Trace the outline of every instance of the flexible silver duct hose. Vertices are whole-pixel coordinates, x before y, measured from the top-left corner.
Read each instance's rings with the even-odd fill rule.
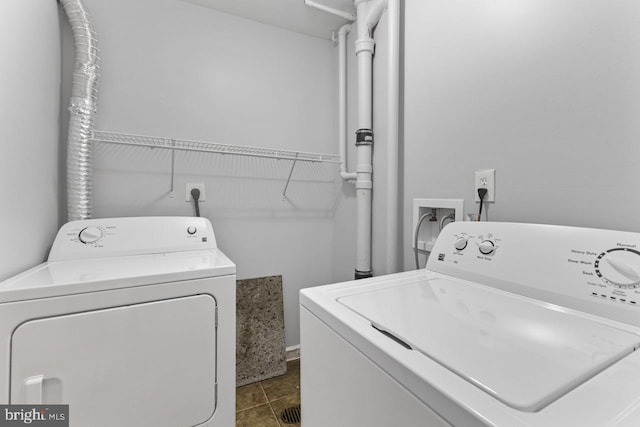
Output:
[[[68,220],[88,219],[92,214],[92,149],[90,140],[95,118],[100,78],[99,71],[100,60],[96,34],[88,14],[81,0],[58,0],[64,9],[70,23],[74,38],[75,50],[75,64],[73,73],[72,90],[69,108],[70,114],[67,148],[67,202]]]

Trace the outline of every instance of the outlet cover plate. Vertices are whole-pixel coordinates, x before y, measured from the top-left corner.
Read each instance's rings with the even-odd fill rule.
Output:
[[[193,200],[192,196],[191,195],[191,191],[194,187],[200,190],[200,193],[199,202],[203,202],[206,200],[205,185],[204,183],[186,183],[185,201],[188,202],[192,202]]]
[[[477,188],[485,188],[488,190],[487,194],[484,199],[484,202],[495,202],[495,169],[488,169],[484,170],[479,170],[475,172],[475,179],[474,194],[476,203],[481,201],[477,193]]]

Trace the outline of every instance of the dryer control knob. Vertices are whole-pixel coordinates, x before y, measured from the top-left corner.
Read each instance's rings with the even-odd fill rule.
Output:
[[[92,227],[87,227],[80,231],[79,236],[78,234],[79,239],[82,243],[87,244],[93,243],[99,240],[103,235],[101,228],[90,226]]]
[[[454,245],[455,249],[460,251],[465,249],[466,248],[468,243],[468,239],[466,238],[458,238],[454,243]]]
[[[483,240],[479,245],[479,251],[483,254],[488,255],[494,252],[495,250],[495,246],[493,242],[489,240]]]
[[[196,233],[197,232],[197,228],[194,226],[189,226],[187,229],[187,233],[190,235],[192,235]]]

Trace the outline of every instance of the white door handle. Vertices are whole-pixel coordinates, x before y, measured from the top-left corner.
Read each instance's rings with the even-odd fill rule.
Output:
[[[24,380],[23,387],[23,403],[36,404],[42,404],[43,391],[43,387],[44,375],[39,375],[30,377]]]

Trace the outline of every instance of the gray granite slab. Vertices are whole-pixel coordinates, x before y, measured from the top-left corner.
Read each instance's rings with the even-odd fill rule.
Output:
[[[237,296],[236,321],[237,325],[236,340],[236,386],[241,386],[285,374],[287,370],[286,366],[284,331],[284,318],[282,284],[282,276],[272,276],[260,278],[237,280]]]

